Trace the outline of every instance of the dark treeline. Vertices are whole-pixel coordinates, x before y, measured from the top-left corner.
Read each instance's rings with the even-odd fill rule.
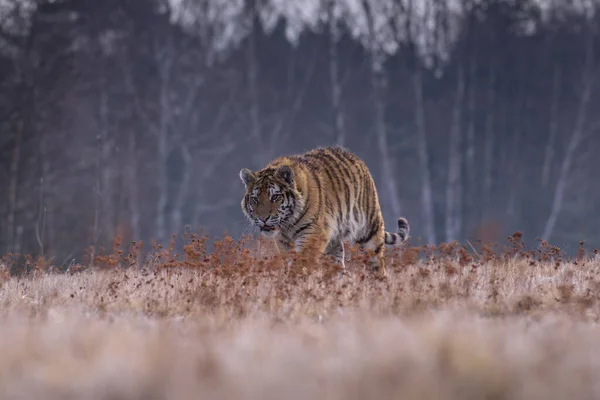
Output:
[[[277,2],[198,0],[178,1],[118,0],[6,1],[0,3],[0,252],[45,254],[59,262],[80,256],[86,245],[108,245],[118,232],[127,240],[165,241],[188,226],[214,235],[252,233],[239,210],[243,186],[237,175],[242,166],[257,169],[276,156],[334,143],[342,144],[365,159],[374,175],[388,228],[400,214],[411,221],[413,243],[476,240],[500,240],[519,230],[532,246],[539,237],[573,250],[582,239],[591,247],[600,245],[600,167],[598,127],[600,42],[595,7],[557,1],[554,8],[541,8],[536,1],[472,0],[324,0],[293,2],[278,20]]]

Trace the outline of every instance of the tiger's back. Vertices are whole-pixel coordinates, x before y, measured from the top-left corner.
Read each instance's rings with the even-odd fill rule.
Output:
[[[370,173],[364,162],[353,154],[338,147],[330,147],[326,148],[319,148],[291,158],[313,170],[315,174],[315,179],[319,180],[323,191],[323,208],[325,223],[330,230],[330,241],[348,241],[359,242],[368,240],[380,224],[379,217],[381,213],[376,188]]]
[[[324,253],[332,256],[343,265],[344,261],[344,251],[343,242],[349,241],[357,243],[364,249],[374,251],[369,265],[374,269],[385,271],[383,260],[383,244],[393,245],[401,243],[407,239],[409,230],[408,222],[403,218],[398,219],[398,233],[385,232],[376,187],[367,166],[359,157],[340,147],[335,146],[311,150],[303,154],[281,157],[271,162],[268,166],[254,174],[247,170],[242,170],[240,174],[247,188],[247,192],[241,206],[249,218],[254,218],[250,193],[271,193],[261,198],[264,213],[264,204],[271,204],[270,216],[273,212],[273,198],[281,199],[277,208],[279,214],[271,220],[277,225],[278,233],[276,237],[280,249],[285,252],[290,246],[310,257]],[[267,221],[272,218],[258,216],[257,225],[268,226]],[[256,210],[260,214],[260,201]],[[285,216],[283,210],[289,210]]]

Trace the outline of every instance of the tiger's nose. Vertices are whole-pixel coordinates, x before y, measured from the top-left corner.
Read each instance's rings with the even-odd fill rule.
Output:
[[[259,216],[258,218],[259,220],[260,221],[265,224],[266,224],[270,217],[270,216],[263,217],[265,218]]]

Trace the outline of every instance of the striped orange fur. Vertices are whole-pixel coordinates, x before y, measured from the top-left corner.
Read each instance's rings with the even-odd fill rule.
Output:
[[[374,181],[365,163],[355,155],[339,146],[315,149],[299,155],[284,156],[276,159],[255,173],[245,168],[239,172],[247,190],[241,204],[245,216],[258,227],[264,236],[274,238],[284,255],[291,248],[301,257],[313,263],[323,254],[331,256],[344,267],[344,241],[356,242],[363,250],[370,250],[369,266],[385,275],[384,244],[397,245],[405,241],[409,234],[409,224],[405,218],[397,219],[397,233],[386,232]]]

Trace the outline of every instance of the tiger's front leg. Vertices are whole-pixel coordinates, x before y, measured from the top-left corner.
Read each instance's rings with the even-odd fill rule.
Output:
[[[293,242],[290,241],[282,237],[280,237],[276,240],[278,251],[279,249],[279,254],[286,263],[287,267],[291,267],[292,263],[292,261],[290,258],[290,251],[293,247],[294,246]]]
[[[312,268],[316,267],[324,254],[328,244],[328,237],[326,233],[321,231],[306,232],[303,236],[295,240],[294,251],[296,255],[296,260],[301,267]]]
[[[339,265],[341,269],[345,269],[345,255],[344,246],[342,242],[338,240],[334,240],[330,242],[325,250],[326,254],[332,257],[333,261]]]

